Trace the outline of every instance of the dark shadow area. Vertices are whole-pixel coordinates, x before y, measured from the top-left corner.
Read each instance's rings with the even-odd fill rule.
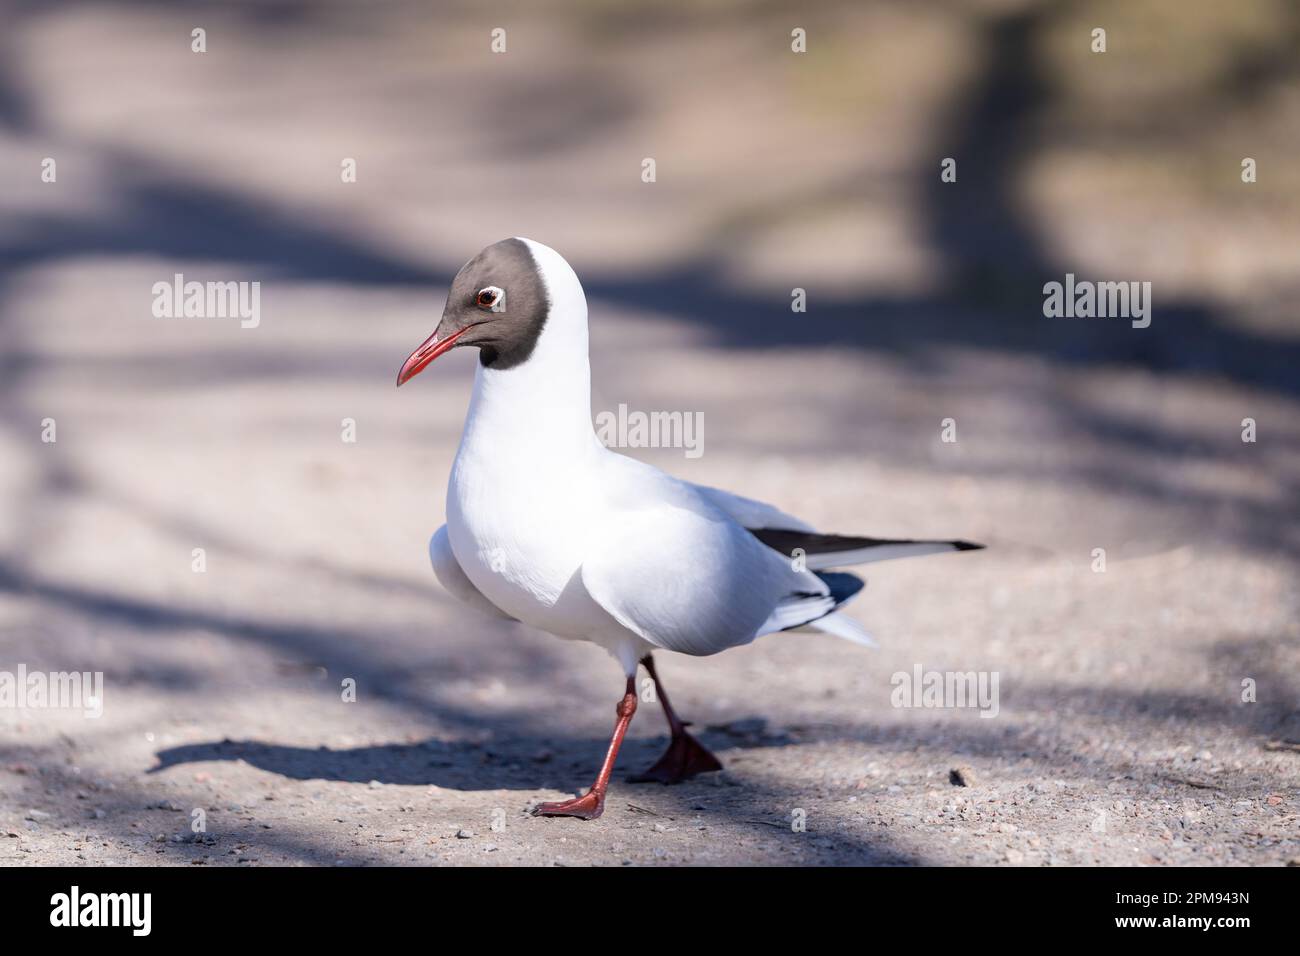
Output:
[[[86,255],[149,255],[172,260],[198,259],[237,263],[250,268],[249,276],[260,281],[273,278],[338,282],[364,287],[418,285],[444,289],[452,274],[404,262],[349,237],[346,229],[269,212],[263,204],[211,186],[175,177],[167,170],[152,168],[141,156],[101,151],[103,160],[126,172],[116,183],[120,213],[95,221],[50,219],[19,222],[13,231],[19,238],[0,246],[0,261],[6,269],[18,269]]]

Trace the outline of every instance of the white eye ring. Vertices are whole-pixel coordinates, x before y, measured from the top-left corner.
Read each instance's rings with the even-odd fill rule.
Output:
[[[476,302],[479,308],[487,309],[494,312],[504,311],[505,303],[505,291],[497,286],[489,286],[482,289],[477,293]]]

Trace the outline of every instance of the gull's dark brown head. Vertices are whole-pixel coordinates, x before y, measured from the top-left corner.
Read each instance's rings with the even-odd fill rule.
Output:
[[[413,377],[440,355],[454,347],[478,346],[482,365],[494,369],[509,369],[525,361],[531,355],[547,319],[549,302],[541,272],[527,241],[520,238],[509,238],[490,245],[462,266],[453,280],[441,320],[433,334],[406,359],[397,378],[398,387]]]

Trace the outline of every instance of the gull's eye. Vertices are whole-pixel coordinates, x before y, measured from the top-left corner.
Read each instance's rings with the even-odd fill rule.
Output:
[[[476,298],[476,302],[479,307],[485,309],[491,309],[495,308],[504,301],[504,292],[500,288],[493,286],[489,286],[479,291]]]

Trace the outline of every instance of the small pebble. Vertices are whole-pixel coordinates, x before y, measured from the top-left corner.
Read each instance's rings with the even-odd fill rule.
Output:
[[[976,778],[973,769],[968,766],[960,766],[949,771],[949,781],[952,785],[962,787],[971,787],[976,786]]]

